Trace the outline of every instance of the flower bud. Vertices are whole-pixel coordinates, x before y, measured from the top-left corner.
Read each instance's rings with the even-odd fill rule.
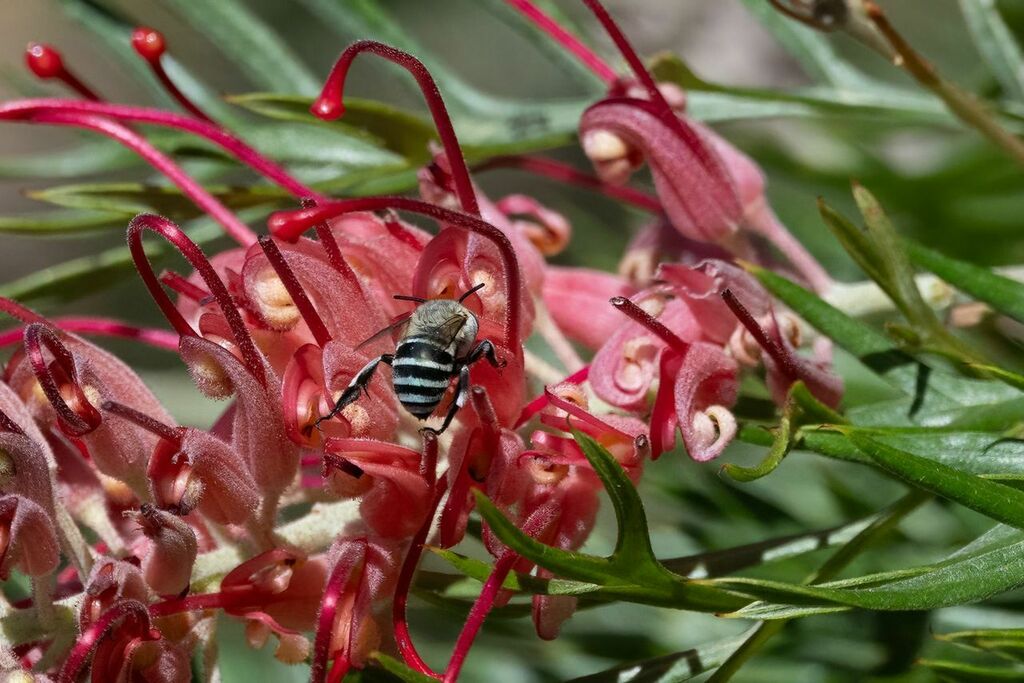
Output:
[[[144,503],[138,511],[125,512],[126,516],[138,523],[146,539],[141,550],[143,576],[150,587],[159,595],[177,595],[188,589],[192,570],[197,554],[197,542],[195,533],[187,523],[177,516]]]

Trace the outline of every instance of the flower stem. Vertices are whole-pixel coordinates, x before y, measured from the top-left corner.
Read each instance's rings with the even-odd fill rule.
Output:
[[[1024,165],[1024,141],[1004,128],[989,109],[974,96],[942,77],[931,63],[924,59],[892,25],[882,9],[875,2],[864,2],[867,15],[895,51],[894,63],[912,76],[918,83],[932,92],[944,102],[949,110],[963,122],[976,129],[1020,164]]]
[[[91,571],[93,563],[92,551],[82,535],[75,521],[70,514],[62,501],[55,499],[55,519],[59,542],[65,554],[78,573],[80,580],[84,583]],[[106,522],[106,526],[113,531],[104,509],[97,507],[104,505],[102,497],[97,496],[95,501],[86,504],[83,508],[91,510],[95,508],[95,516],[102,516]],[[108,543],[109,551],[116,552],[122,548],[121,538],[114,533],[113,538],[117,539],[117,544]],[[105,542],[106,538],[97,529],[98,525],[89,524]]]

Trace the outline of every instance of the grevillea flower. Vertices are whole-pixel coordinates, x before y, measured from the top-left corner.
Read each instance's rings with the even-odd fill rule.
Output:
[[[686,94],[672,83],[657,84],[631,45],[598,0],[583,0],[612,38],[633,72],[633,79],[620,78],[600,58],[561,28],[528,0],[508,0],[514,6],[551,35],[607,83],[610,91],[605,99],[591,106],[580,119],[580,143],[603,181],[622,185],[643,162],[650,168],[661,207],[673,228],[689,239],[721,245],[736,255],[755,261],[761,255],[755,240],[765,240],[783,254],[797,273],[818,290],[826,289],[831,281],[824,271],[776,218],[764,196],[764,175],[754,162],[720,136],[685,115]]]
[[[478,167],[512,166],[587,187],[656,215],[624,256],[622,275],[547,263],[573,239],[570,223],[555,209],[517,192],[492,201],[474,183],[437,85],[417,58],[375,41],[359,41],[342,52],[310,110],[324,121],[345,117],[344,85],[356,57],[371,53],[407,70],[421,88],[440,140],[417,175],[419,196],[328,197],[310,188],[226,129],[182,93],[163,67],[166,40],[154,29],[138,28],[131,45],[186,114],[105,102],[48,46],[30,46],[27,63],[42,78],[58,79],[84,99],[43,98],[0,103],[0,121],[73,127],[107,136],[140,156],[237,243],[208,255],[172,220],[152,214],[137,215],[126,228],[129,251],[139,276],[171,329],[150,331],[108,318],[45,318],[5,298],[0,307],[20,324],[0,334],[0,347],[15,346],[0,382],[0,576],[16,570],[34,577],[31,609],[46,623],[54,597],[79,594],[78,632],[35,641],[32,663],[63,680],[185,681],[194,655],[210,656],[215,613],[241,620],[252,648],[275,640],[278,660],[311,663],[313,681],[338,680],[392,642],[410,668],[454,682],[489,611],[511,597],[501,586],[511,570],[554,578],[504,545],[485,524],[481,539],[496,561],[441,674],[430,669],[415,649],[405,613],[425,544],[452,547],[465,538],[477,491],[486,495],[528,535],[561,551],[582,549],[595,526],[602,485],[573,433],[596,439],[637,483],[647,460],[672,449],[678,434],[692,459],[718,456],[737,431],[733,413],[742,369],[762,361],[777,402],[797,379],[832,406],[841,392],[823,357],[803,358],[785,311],[777,314],[764,291],[728,259],[738,255],[762,260],[755,236],[766,238],[806,280],[821,288],[828,280],[775,219],[764,199],[763,177],[753,162],[685,114],[685,92],[669,84],[656,84],[596,0],[587,0],[634,69],[636,80],[622,78],[526,0],[511,0],[609,83],[609,95],[582,114],[579,138],[598,176],[540,157],[500,157]],[[293,198],[267,219],[269,234],[260,235],[142,135],[140,124],[170,128],[212,144]],[[226,402],[210,428],[178,424],[132,369],[82,335],[127,337],[178,355],[202,395]],[[475,354],[404,357],[421,372],[412,388],[444,391],[440,406],[425,424],[398,402],[391,369],[399,344],[438,345],[436,329],[408,328],[412,313],[439,300],[476,322]],[[531,609],[538,636],[553,639],[577,606],[572,596],[534,596]],[[144,241],[158,238],[187,262],[186,269],[155,271]],[[642,162],[652,168],[656,196],[623,185]],[[523,346],[533,334],[553,351],[561,369]],[[434,232],[403,221],[400,212],[434,221]],[[78,527],[100,539],[88,544]]]

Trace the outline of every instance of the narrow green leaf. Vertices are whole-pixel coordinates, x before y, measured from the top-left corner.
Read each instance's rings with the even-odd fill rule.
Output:
[[[436,683],[436,679],[416,671],[410,668],[401,661],[377,650],[370,655],[370,659],[383,670],[395,676],[406,683]]]
[[[730,578],[709,580],[704,583],[746,593],[765,601],[748,606],[730,615],[743,618],[778,619],[832,612],[851,607],[878,610],[924,610],[975,602],[1024,585],[1024,532],[999,526],[980,539],[943,560],[933,564],[812,586],[805,586],[753,579]]]
[[[561,550],[542,543],[528,536],[519,529],[480,491],[474,490],[478,510],[496,536],[512,550],[544,567],[565,577],[602,585],[617,581],[618,577],[612,571],[611,560],[581,553]]]
[[[596,584],[562,579],[543,579],[527,574],[511,572],[502,585],[503,589],[519,592],[548,595],[572,595],[576,596],[599,593],[602,587]],[[465,575],[481,582],[487,581],[494,567],[489,563],[468,557],[447,549],[428,547],[429,550],[443,559]]]
[[[1012,664],[994,665],[984,665],[965,662],[923,659],[918,664],[928,668],[940,675],[942,680],[966,683],[983,683],[1009,681],[1019,681],[1024,679],[1024,667]]]
[[[916,398],[913,413],[922,406],[917,404],[926,400],[946,408],[954,407],[959,403],[939,387],[929,368],[894,346],[884,335],[865,323],[852,318],[804,288],[767,270],[753,266],[746,266],[772,294],[792,309],[811,325],[856,357],[866,366],[901,391]]]
[[[176,220],[185,220],[203,215],[197,206],[176,187],[149,185],[137,183],[95,183],[57,186],[27,193],[32,199],[69,208],[114,213],[129,217],[141,212],[154,212]],[[259,186],[250,188],[217,186],[209,186],[208,190],[225,205],[237,209],[267,205],[281,200],[284,195],[278,188]]]
[[[1024,56],[1010,29],[1002,19],[995,0],[960,0],[960,6],[976,47],[1009,98],[1024,102]]]
[[[1024,529],[1024,493],[1012,487],[972,475],[956,469],[892,447],[856,430],[850,430],[848,435],[853,444],[883,468],[915,486],[952,500],[1001,522]]]
[[[15,216],[0,216],[0,233],[40,236],[57,236],[76,235],[116,227],[120,229],[124,228],[123,214],[112,212],[62,210],[60,211],[36,212]]]
[[[931,428],[892,430],[863,428],[858,431],[885,445],[976,476],[994,476],[1017,477],[1024,475],[1024,442],[1002,438],[999,434],[963,431],[949,431]],[[849,437],[837,432],[807,430],[801,434],[800,448],[837,458],[870,465],[874,461],[855,446]]]
[[[366,141],[394,152],[417,164],[430,158],[428,143],[437,137],[432,125],[417,116],[377,101],[345,97],[345,115],[337,121],[323,122],[312,115],[309,110],[313,98],[291,95],[282,95],[271,93],[249,93],[229,97],[228,101],[270,118],[335,127],[350,134],[360,136]]]
[[[935,635],[935,639],[981,650],[1007,656],[1019,661],[1024,660],[1024,629],[979,629],[939,634]]]
[[[897,292],[891,277],[877,257],[876,248],[868,234],[858,226],[827,204],[823,198],[818,198],[819,212],[824,222],[846,251],[870,279],[877,283],[892,300],[896,302]]]
[[[30,179],[43,178],[75,178],[90,174],[111,172],[139,166],[143,163],[136,155],[112,140],[89,138],[66,149],[50,151],[45,154],[34,153],[15,155],[5,155],[0,158],[0,178]]]
[[[650,543],[650,537],[645,512],[639,494],[623,468],[610,452],[592,438],[577,430],[573,430],[573,436],[596,473],[601,480],[614,508],[618,528],[616,545],[613,557],[613,562],[625,562],[637,569],[644,565],[659,566]]]
[[[244,4],[238,0],[218,0],[214,2],[196,2],[192,0],[168,0],[167,4],[198,32],[204,35],[242,70],[253,83],[271,90],[312,95],[319,91],[319,82],[280,37]]]
[[[95,254],[77,258],[36,271],[24,277],[0,286],[0,296],[10,297],[26,304],[64,304],[103,290],[135,275],[134,266],[127,247],[118,247]],[[208,244],[223,236],[223,230],[217,226],[208,224],[188,231],[189,237],[202,246]],[[146,247],[148,253],[152,254],[156,265],[169,252],[159,244],[153,244]]]
[[[736,481],[745,482],[753,481],[768,475],[778,467],[789,452],[793,445],[793,431],[792,427],[793,417],[789,414],[783,413],[779,425],[775,430],[774,440],[768,452],[759,464],[749,467],[737,465],[733,463],[727,463],[722,466],[722,470]]]
[[[572,679],[567,683],[680,683],[694,679],[704,673],[717,667],[742,644],[750,632],[749,630],[740,635],[699,645],[688,650],[615,667],[596,673]]]
[[[1024,284],[998,274],[989,269],[949,257],[906,238],[904,242],[910,258],[916,265],[932,272],[953,286],[979,300],[989,304],[996,310],[1024,323]]]
[[[930,332],[942,327],[931,308],[923,299],[914,279],[914,273],[895,228],[875,196],[866,187],[854,182],[853,195],[867,226],[866,236],[872,246],[871,257],[882,266],[883,273],[891,288],[890,296],[910,323]]]

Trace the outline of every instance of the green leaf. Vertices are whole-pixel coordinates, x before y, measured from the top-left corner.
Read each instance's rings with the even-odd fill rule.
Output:
[[[615,667],[593,674],[571,679],[568,683],[679,683],[692,680],[701,674],[720,666],[744,641],[750,632],[749,630],[740,635],[699,645],[688,650]]]
[[[749,467],[737,465],[733,463],[727,463],[722,466],[723,471],[735,480],[742,482],[750,482],[768,475],[780,465],[794,444],[793,435],[793,419],[792,410],[787,410],[781,417],[779,426],[775,429],[774,439],[768,452],[759,464]]]
[[[982,683],[1008,681],[1019,681],[1024,679],[1024,667],[1012,664],[994,665],[985,665],[963,662],[925,659],[918,662],[922,666],[927,667],[941,676],[942,680],[969,683]]]
[[[121,212],[107,212],[63,210],[62,211],[36,212],[15,216],[0,216],[0,233],[27,235],[41,237],[75,235],[117,227],[123,230],[125,223]]]
[[[308,111],[313,99],[308,97],[279,95],[271,93],[253,93],[231,97],[230,101],[272,119],[308,123],[352,134],[358,132],[358,139],[373,143],[406,156],[415,164],[429,158],[428,142],[437,137],[433,124],[418,116],[376,101],[346,97],[346,114],[338,121],[326,122],[315,118]],[[491,116],[485,117],[477,116],[456,118],[455,125],[464,154],[471,160],[506,153],[522,153],[544,150],[568,144],[574,139],[579,117],[590,102],[571,100],[536,105],[509,117]]]
[[[436,683],[436,679],[420,673],[410,668],[400,661],[382,652],[376,651],[370,655],[370,659],[377,665],[385,671],[395,676],[406,683]]]
[[[127,247],[117,247],[99,253],[77,258],[36,271],[24,277],[0,286],[0,295],[12,298],[26,304],[65,304],[105,289],[136,275],[133,263]],[[201,246],[208,244],[223,236],[223,229],[208,222],[203,226],[187,231],[190,237]],[[147,253],[153,254],[155,266],[170,251],[159,243],[146,246]]]
[[[897,430],[863,428],[856,430],[885,445],[976,476],[1016,478],[1024,475],[1024,443],[986,432],[950,431],[928,428]],[[837,432],[808,430],[801,433],[799,447],[832,457],[870,465],[874,461],[856,446],[849,437]]]
[[[50,151],[45,154],[34,153],[18,155],[7,155],[0,157],[0,178],[28,179],[43,178],[74,178],[90,174],[111,172],[139,166],[143,163],[136,155],[112,140],[91,138],[66,149]]]
[[[1024,660],[1024,629],[974,629],[976,630],[963,631],[940,634],[934,636],[940,640],[1006,656],[1018,660]]]
[[[960,0],[959,4],[976,47],[1009,98],[1024,102],[1024,56],[1010,29],[1002,19],[995,0]]]
[[[713,579],[704,583],[746,593],[765,601],[750,605],[730,615],[743,618],[776,619],[832,612],[852,607],[876,610],[926,610],[979,601],[1024,585],[1024,532],[999,525],[976,541],[937,563],[812,586],[805,586],[753,579]]]
[[[866,237],[872,247],[868,256],[882,266],[884,281],[876,280],[890,295],[908,321],[928,332],[933,332],[936,327],[945,332],[930,306],[924,301],[914,279],[914,273],[894,226],[873,194],[860,184],[854,182],[853,195],[867,226]]]
[[[218,0],[214,2],[195,2],[191,0],[168,0],[167,5],[183,18],[199,33],[204,35],[235,64],[257,85],[271,90],[312,95],[319,91],[319,82],[278,35],[239,0]]]
[[[574,438],[601,481],[612,502],[617,522],[617,539],[613,557],[615,562],[624,562],[636,568],[646,565],[659,566],[650,543],[650,536],[643,504],[638,492],[621,465],[610,452],[589,436],[577,430],[573,430]]]
[[[502,585],[502,589],[533,594],[554,595],[572,595],[576,596],[599,593],[602,587],[596,584],[555,578],[545,579],[517,572],[511,572]],[[494,567],[486,562],[468,557],[447,549],[427,546],[429,550],[443,559],[465,575],[482,583],[488,579]]]
[[[542,543],[530,537],[517,528],[481,491],[474,490],[477,509],[496,536],[513,550],[521,555],[554,572],[566,577],[599,585],[605,585],[617,579],[611,571],[611,561],[607,558],[602,558],[582,553],[560,550]]]
[[[904,240],[909,257],[919,267],[929,270],[953,286],[979,300],[989,304],[996,310],[1024,323],[1024,284],[998,274],[989,269],[949,257],[910,240]]]
[[[309,110],[313,98],[291,95],[280,95],[272,93],[250,93],[228,97],[228,101],[269,118],[315,124],[330,127],[335,127],[351,135],[360,136],[363,140],[401,155],[417,166],[430,159],[428,143],[437,138],[433,126],[419,117],[377,101],[345,97],[345,115],[337,121],[325,122],[313,116]]]
[[[950,499],[994,519],[1024,529],[1024,493],[1012,487],[972,475],[946,465],[891,447],[857,430],[846,431],[852,443],[881,467],[905,480],[912,485]]]
[[[137,183],[98,183],[57,186],[27,193],[33,199],[69,208],[114,213],[129,217],[141,212],[154,212],[176,220],[185,220],[204,215],[197,206],[176,187],[149,185]],[[239,209],[266,205],[282,200],[282,191],[272,187],[233,188],[222,186],[209,186],[207,190],[228,207]]]

